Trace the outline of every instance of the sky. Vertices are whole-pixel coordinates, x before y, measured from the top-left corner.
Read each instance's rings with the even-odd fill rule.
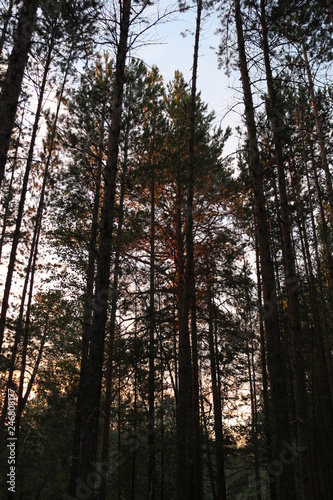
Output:
[[[230,111],[240,99],[239,88],[240,82],[237,74],[233,74],[229,77],[225,75],[224,69],[218,69],[218,61],[217,52],[219,44],[219,36],[215,33],[219,26],[219,20],[215,13],[205,20],[200,38],[200,44],[197,87],[201,92],[204,102],[209,105],[208,110],[214,110],[216,114],[216,123],[221,125],[224,130],[228,125],[234,128],[241,123],[239,114],[242,109],[241,105],[233,111]],[[149,66],[156,65],[159,69],[166,83],[173,78],[175,70],[180,70],[183,74],[186,81],[191,82],[193,56],[194,34],[196,19],[196,11],[192,9],[191,11],[170,16],[170,21],[158,24],[150,29],[149,36],[155,40],[154,44],[139,48],[136,52]],[[230,154],[235,151],[238,141],[235,135],[227,143],[225,153]],[[158,3],[161,13],[173,3],[168,0],[161,0]],[[190,30],[186,37],[180,33]]]

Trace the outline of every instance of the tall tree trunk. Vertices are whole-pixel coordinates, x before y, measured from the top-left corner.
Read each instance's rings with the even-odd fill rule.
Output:
[[[189,348],[189,315],[191,304],[195,299],[194,274],[193,225],[194,163],[194,143],[195,121],[196,89],[198,58],[200,29],[201,25],[202,0],[198,0],[194,51],[193,58],[192,81],[190,109],[189,136],[188,173],[187,207],[186,214],[186,266],[183,299],[179,330],[179,386],[177,419],[178,417],[178,436],[177,487],[177,500],[202,499],[203,493],[202,459],[199,415],[198,372],[196,337],[195,327],[196,319],[192,315],[192,361],[187,359]],[[193,451],[189,450],[190,456],[186,456],[186,451],[191,440],[187,440],[186,429],[189,425],[193,426]],[[192,391],[191,402],[189,396],[188,390]],[[194,361],[195,366],[191,365]]]
[[[103,161],[104,141],[104,115],[101,130],[101,139],[99,147],[93,209],[91,230],[89,246],[86,293],[85,291],[84,317],[82,335],[81,361],[80,370],[80,376],[76,406],[72,454],[71,459],[69,485],[69,493],[74,497],[76,489],[76,480],[78,476],[81,431],[84,394],[86,383],[89,346],[91,339],[91,324],[95,271],[95,267],[97,252],[98,226],[98,221],[101,199],[101,182]]]
[[[161,439],[160,443],[161,449],[161,455],[160,478],[160,500],[164,500],[165,496],[165,490],[164,492],[165,484],[165,435],[164,412],[164,359],[162,346],[163,340],[160,332],[159,339],[161,348],[160,353],[160,374],[161,394],[160,417],[160,427]],[[160,317],[161,311],[160,291],[158,286],[158,312]]]
[[[135,356],[134,367],[134,403],[133,408],[134,412],[133,419],[134,417],[133,428],[133,434],[135,445],[137,441],[137,432],[138,400],[138,364],[137,359]],[[132,462],[130,482],[130,500],[135,500],[136,486],[136,470],[137,446],[135,446],[132,455]],[[135,294],[134,311],[135,320],[134,327],[134,349],[136,352],[138,343],[137,334],[138,317],[137,314],[137,294]]]
[[[116,323],[116,319],[118,292],[118,281],[120,269],[120,256],[122,233],[124,206],[125,184],[127,165],[128,142],[126,139],[125,143],[124,162],[121,181],[121,189],[119,207],[119,217],[118,222],[116,243],[114,267],[112,291],[111,304],[111,313],[109,329],[110,333],[106,375],[106,384],[104,410],[103,436],[102,447],[102,458],[103,470],[107,470],[106,466],[109,458],[109,438],[111,418],[112,387],[113,377],[114,344]],[[105,500],[107,497],[107,476],[103,473],[99,494],[99,500]]]
[[[16,220],[16,224],[13,238],[11,251],[7,273],[6,281],[2,303],[0,322],[0,353],[2,346],[4,333],[9,300],[10,292],[16,259],[16,255],[20,237],[20,232],[24,208],[28,185],[29,176],[33,159],[33,156],[42,108],[48,72],[50,67],[51,61],[52,46],[50,46],[47,59],[45,65],[44,71],[35,118],[32,133],[23,182]]]
[[[266,438],[267,460],[269,464],[273,461],[273,451],[272,424],[271,406],[269,398],[266,353],[266,347],[263,317],[259,313],[260,348],[262,381],[263,389],[263,405],[265,421],[265,434]],[[257,289],[259,309],[260,311],[262,308],[262,289],[261,282],[260,263],[257,237],[255,234],[256,271],[257,277]],[[277,500],[277,486],[275,481],[270,481],[269,485],[270,495],[270,500]],[[255,225],[256,227],[256,222],[254,220]]]
[[[191,95],[189,132],[188,180],[187,216],[186,227],[186,246],[187,258],[185,280],[185,287],[189,287],[190,291],[191,327],[192,355],[192,402],[193,408],[192,412],[193,416],[193,473],[194,477],[193,488],[194,488],[193,495],[194,500],[203,500],[203,467],[200,416],[199,372],[196,311],[195,267],[194,262],[193,210],[194,206],[193,201],[195,177],[194,150],[195,124],[196,101],[197,85],[197,74],[199,51],[199,41],[200,37],[202,9],[203,9],[202,0],[197,0],[197,13],[195,39],[193,59]]]
[[[194,269],[192,273],[191,296],[191,330],[192,352],[192,388],[193,420],[193,446],[194,468],[193,472],[194,476],[194,493],[193,498],[199,500],[203,500],[203,469],[202,444],[200,418],[200,404],[199,381],[200,377],[199,372],[199,364],[197,322],[196,319],[196,298],[194,272]]]
[[[120,36],[118,45],[116,65],[113,87],[113,95],[111,125],[108,144],[108,152],[105,176],[105,188],[100,227],[100,235],[94,305],[94,314],[92,324],[87,383],[84,391],[85,395],[79,466],[79,477],[82,484],[87,485],[88,476],[96,478],[94,464],[96,460],[99,420],[103,361],[104,357],[104,345],[107,316],[112,242],[112,235],[114,212],[120,131],[123,103],[123,93],[125,77],[125,66],[127,50],[131,8],[131,0],[123,0],[120,11]],[[93,480],[89,491],[93,494]]]
[[[184,266],[183,243],[182,218],[181,206],[182,194],[182,188],[180,178],[180,167],[178,168],[177,191],[176,222],[177,254],[176,258],[177,280],[177,290],[178,312],[179,331],[178,354],[175,352],[175,375],[179,374],[176,383],[177,427],[177,500],[186,500],[186,491],[189,491],[191,487],[189,473],[187,466],[187,462],[186,434],[191,434],[191,419],[189,413],[192,407],[191,398],[191,356],[189,335],[187,320],[184,327],[184,286]],[[177,347],[177,340],[175,336],[174,342],[175,350]]]
[[[2,91],[0,97],[0,187],[4,176],[5,166],[10,143],[10,139],[15,122],[15,117],[22,85],[23,77],[27,61],[30,48],[32,35],[34,28],[39,0],[24,0],[14,37],[14,43],[12,52],[9,58],[7,71],[2,84]]]
[[[285,281],[287,292],[289,324],[289,333],[292,351],[294,392],[296,407],[296,414],[298,445],[303,451],[299,454],[300,475],[302,496],[303,500],[313,500],[315,496],[313,481],[310,431],[305,369],[303,351],[303,333],[301,328],[298,279],[296,275],[294,256],[292,245],[290,219],[281,137],[282,124],[277,106],[274,84],[270,61],[268,34],[266,22],[265,1],[261,0],[261,16],[263,47],[267,86],[272,118],[271,116],[275,158],[278,174],[279,196],[281,214],[282,238],[282,249],[284,265]]]
[[[150,286],[149,319],[149,379],[148,383],[149,387],[148,402],[148,442],[149,448],[148,471],[148,500],[155,500],[155,334],[154,336],[155,328],[155,172],[154,157],[152,157],[151,172],[150,201],[151,212],[150,215]]]
[[[118,456],[121,457],[121,370],[120,359],[119,357],[118,368],[118,399],[117,422],[117,448]],[[121,467],[119,463],[117,465],[117,499],[120,500],[121,498]],[[120,341],[118,342],[118,349],[120,345]],[[135,391],[136,389],[136,379],[135,381]]]
[[[234,0],[240,70],[245,103],[245,114],[249,145],[249,159],[253,186],[258,244],[263,282],[263,299],[264,305],[262,313],[264,314],[267,343],[268,364],[270,377],[272,401],[274,420],[275,448],[275,456],[277,459],[285,447],[284,442],[290,443],[288,408],[286,394],[279,328],[277,302],[275,294],[275,284],[274,271],[270,248],[270,234],[264,196],[262,167],[260,161],[253,103],[244,42],[243,29],[240,5],[240,0]],[[293,470],[293,466],[285,465],[278,478],[282,499],[296,498],[295,484]]]
[[[214,307],[210,282],[207,289],[208,297],[209,330],[208,328],[210,361],[211,371],[211,378],[213,401],[215,436],[215,445],[217,476],[217,487],[216,500],[227,500],[225,473],[224,466],[224,453],[223,436],[222,415],[222,411],[220,393],[217,381],[217,369],[215,360],[216,358],[214,344]]]
[[[251,426],[254,449],[255,466],[256,488],[256,492],[257,500],[261,500],[262,496],[261,487],[260,458],[259,458],[258,425],[257,391],[256,388],[256,378],[254,354],[255,350],[254,341],[254,331],[252,322],[250,298],[248,290],[246,290],[246,299],[247,307],[246,322],[249,326],[250,339],[246,339],[246,350],[248,365],[248,371],[250,392],[251,408],[251,419],[252,417]],[[244,272],[246,263],[244,258]]]

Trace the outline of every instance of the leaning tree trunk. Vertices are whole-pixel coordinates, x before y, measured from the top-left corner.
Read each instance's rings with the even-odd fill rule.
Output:
[[[121,121],[123,105],[123,93],[125,78],[125,65],[127,52],[131,7],[131,0],[123,0],[121,8],[120,33],[117,56],[116,67],[113,85],[113,95],[111,124],[108,145],[108,152],[105,179],[104,199],[100,225],[100,237],[94,301],[93,307],[94,311],[91,332],[90,352],[87,370],[88,375],[85,390],[85,398],[82,417],[83,421],[81,437],[81,445],[79,463],[79,480],[85,485],[90,472],[94,477],[98,435],[103,361],[104,361],[104,346],[108,304],[108,294],[110,279],[110,272],[115,196]]]
[[[24,0],[20,14],[17,28],[14,35],[14,44],[12,52],[9,58],[7,71],[2,84],[2,91],[0,97],[0,187],[4,176],[5,166],[10,143],[11,134],[15,124],[15,117],[22,86],[23,77],[27,61],[30,48],[32,35],[34,28],[39,0]]]
[[[269,369],[274,422],[275,444],[275,456],[277,460],[283,450],[285,442],[290,443],[288,408],[287,402],[279,327],[277,302],[275,292],[275,281],[273,264],[270,249],[270,233],[266,208],[263,184],[263,175],[258,146],[253,102],[245,49],[242,20],[240,5],[240,0],[234,0],[238,47],[239,61],[245,104],[245,114],[249,145],[249,160],[253,186],[258,244],[263,282],[263,313],[265,320],[265,327],[267,342],[268,365]],[[282,499],[296,498],[294,475],[292,466],[286,465],[278,478]]]

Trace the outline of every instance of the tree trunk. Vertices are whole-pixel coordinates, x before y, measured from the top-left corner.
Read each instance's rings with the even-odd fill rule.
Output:
[[[160,417],[160,427],[161,439],[160,443],[161,449],[161,455],[160,478],[160,500],[164,500],[165,496],[165,448],[165,435],[164,412],[164,365],[163,352],[161,347],[160,356],[160,374],[161,394]],[[160,293],[158,288],[158,298],[159,306],[158,310],[159,316],[161,312]],[[162,348],[162,337],[160,333],[159,339]]]
[[[182,307],[179,329],[179,386],[177,419],[178,417],[178,437],[177,484],[177,500],[202,499],[203,493],[202,459],[199,414],[198,377],[197,348],[196,344],[195,317],[192,316],[192,364],[189,342],[189,314],[191,306],[191,298],[194,307],[195,294],[194,281],[193,219],[194,168],[194,143],[195,121],[196,89],[198,58],[202,5],[202,0],[197,1],[197,16],[193,60],[189,131],[188,180],[186,221],[186,265],[184,289]],[[186,452],[192,440],[187,437],[187,428],[191,425],[193,432],[193,450],[189,450],[187,457]],[[189,391],[192,391],[192,398],[189,397]]]
[[[97,253],[98,223],[99,212],[101,200],[101,182],[102,172],[104,137],[104,115],[101,130],[101,139],[99,149],[97,164],[96,182],[93,208],[91,232],[89,246],[86,293],[85,294],[84,316],[82,337],[80,376],[76,406],[74,431],[69,483],[69,493],[74,497],[76,489],[76,480],[78,476],[80,445],[80,441],[84,394],[86,383],[89,347],[91,339],[91,326],[93,295],[95,272],[95,265]]]
[[[269,398],[266,353],[266,347],[264,331],[264,324],[262,315],[259,313],[260,348],[262,381],[263,391],[263,405],[265,421],[265,431],[267,455],[267,462],[270,463],[273,461],[273,454],[272,423],[271,406]],[[257,236],[255,236],[256,269],[259,311],[262,309],[262,289],[261,282],[260,263]],[[270,500],[277,500],[277,486],[275,481],[270,481],[269,485],[270,495]],[[256,227],[256,222],[254,220],[255,225]]]
[[[211,377],[213,400],[214,419],[215,427],[215,441],[216,457],[217,479],[217,487],[216,500],[227,500],[224,464],[223,426],[222,425],[222,411],[220,393],[217,381],[217,369],[215,360],[216,358],[214,344],[214,307],[212,297],[212,291],[209,283],[207,290],[208,296],[208,301],[209,327],[208,331],[209,341],[209,349],[211,372]]]
[[[134,400],[133,411],[134,409],[133,435],[135,444],[134,449],[132,455],[132,462],[130,482],[130,500],[135,500],[136,484],[136,459],[137,445],[136,447],[137,439],[137,421],[138,413],[137,409],[138,395],[138,364],[137,359],[135,356],[134,367]],[[137,327],[138,323],[137,308],[137,294],[135,295],[134,310],[135,319],[134,330],[134,350],[137,351]]]
[[[181,207],[182,195],[182,189],[180,177],[180,167],[178,167],[177,190],[176,223],[177,252],[176,259],[177,281],[178,320],[179,324],[178,365],[177,363],[177,354],[175,351],[175,375],[179,374],[176,383],[177,427],[177,500],[186,500],[186,493],[191,487],[189,473],[187,467],[186,433],[191,433],[190,417],[189,412],[192,406],[191,399],[191,356],[188,326],[187,320],[183,325],[184,295],[184,267],[182,217]],[[177,346],[176,337],[175,339],[175,350]]]
[[[108,356],[107,360],[105,397],[104,412],[103,438],[102,445],[102,458],[103,470],[107,470],[107,466],[109,457],[109,438],[111,418],[112,387],[113,377],[114,344],[116,323],[116,319],[118,292],[118,280],[120,268],[120,256],[124,206],[125,184],[127,165],[127,157],[128,145],[126,139],[125,143],[124,162],[121,181],[121,189],[119,207],[119,218],[118,222],[115,255],[113,279],[111,305],[111,314],[109,331],[110,332]],[[103,474],[99,495],[99,500],[105,500],[107,497],[107,475]]]
[[[288,408],[286,397],[286,391],[279,330],[277,302],[275,294],[275,283],[274,272],[270,249],[270,234],[264,196],[262,168],[259,155],[253,102],[247,65],[240,5],[240,0],[234,0],[238,45],[239,61],[245,104],[245,114],[249,145],[249,159],[254,193],[255,211],[258,244],[263,282],[263,297],[264,305],[262,313],[265,319],[265,326],[267,341],[268,364],[270,377],[273,412],[274,417],[275,451],[275,457],[278,458],[285,448],[285,442],[290,443]],[[278,478],[282,499],[296,498],[295,485],[292,465],[285,465]]]
[[[316,282],[314,274],[311,255],[306,221],[305,219],[302,201],[299,194],[301,189],[294,169],[290,166],[290,173],[292,181],[294,187],[296,204],[298,210],[304,243],[304,259],[307,265],[308,282],[310,301],[310,306],[313,316],[313,327],[315,332],[315,336],[319,351],[321,370],[325,381],[323,394],[326,401],[326,405],[330,419],[330,428],[333,428],[333,378],[332,367],[330,363],[330,350],[327,335],[329,328],[327,317],[328,314],[322,286],[322,276],[317,241],[314,218],[314,208],[310,194],[309,198],[309,202],[311,222],[314,238],[315,254],[318,265],[318,277],[319,293],[320,297],[318,297]],[[308,190],[310,188],[307,164],[306,167]]]
[[[79,482],[87,487],[88,478],[96,477],[94,464],[96,460],[99,421],[102,375],[102,369],[104,357],[104,345],[107,316],[112,242],[112,232],[113,226],[119,144],[125,74],[125,69],[131,8],[131,0],[124,0],[121,7],[120,32],[115,73],[113,85],[113,95],[111,125],[108,146],[108,154],[105,175],[105,189],[100,228],[100,241],[99,246],[94,305],[94,316],[92,321],[90,351],[87,382],[85,389],[85,395],[79,466]],[[95,478],[90,484],[88,498],[93,494]]]
[[[15,124],[15,118],[19,97],[21,92],[22,82],[30,48],[32,35],[34,28],[39,0],[24,0],[14,37],[14,43],[12,52],[9,58],[7,71],[2,84],[2,91],[0,97],[0,187],[4,176],[5,166],[10,143],[11,134]]]
[[[148,471],[148,500],[155,500],[155,363],[155,302],[155,174],[154,157],[152,157],[151,171],[150,202],[151,209],[150,220],[150,292],[149,315],[149,368],[148,383],[149,387],[148,402],[148,444],[149,448]]]
[[[295,269],[295,264],[291,238],[291,233],[289,209],[283,158],[283,153],[280,133],[283,127],[276,101],[276,97],[270,61],[268,35],[264,0],[261,0],[261,16],[263,47],[268,93],[270,105],[275,158],[277,166],[282,229],[282,249],[284,265],[285,281],[287,291],[289,324],[289,333],[292,353],[293,369],[294,393],[296,405],[296,414],[298,445],[303,451],[299,455],[300,475],[302,496],[303,500],[315,500],[315,492],[313,482],[309,417],[307,398],[306,379],[303,352],[303,334],[301,326],[299,299],[298,295],[299,287]]]
[[[261,480],[260,465],[258,435],[258,416],[257,401],[256,378],[254,354],[255,349],[254,342],[254,331],[252,323],[250,298],[248,290],[246,290],[246,301],[247,305],[246,324],[249,325],[249,333],[250,339],[246,338],[246,350],[248,365],[248,371],[250,392],[251,408],[251,426],[254,449],[256,486],[255,490],[256,492],[257,500],[261,500],[262,496],[261,489]],[[244,271],[246,264],[244,256]]]

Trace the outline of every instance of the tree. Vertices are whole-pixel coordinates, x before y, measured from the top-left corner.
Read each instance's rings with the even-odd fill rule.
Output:
[[[105,333],[105,329],[107,317],[108,295],[110,276],[110,267],[115,194],[120,132],[122,111],[126,56],[127,54],[131,7],[131,0],[125,0],[120,10],[120,34],[113,85],[113,101],[111,119],[111,125],[109,133],[107,163],[105,175],[105,191],[100,226],[100,234],[96,280],[95,285],[94,315],[92,322],[90,350],[87,370],[88,374],[85,390],[85,399],[83,405],[83,416],[78,476],[84,485],[89,474],[94,472],[92,464],[96,459],[98,431],[99,409],[100,402]]]
[[[268,33],[266,20],[265,3],[261,0],[261,19],[264,57],[272,125],[273,138],[275,149],[275,158],[278,174],[282,236],[283,242],[283,252],[285,279],[287,290],[291,345],[294,369],[296,411],[298,443],[305,451],[299,456],[300,464],[302,498],[314,498],[314,487],[312,478],[311,441],[309,435],[310,430],[309,421],[309,414],[307,400],[306,377],[304,364],[302,331],[300,317],[300,307],[298,293],[298,286],[294,284],[297,279],[291,237],[290,217],[286,185],[281,136],[282,123],[281,118],[281,113],[278,108],[270,60]]]
[[[276,457],[280,453],[284,442],[290,442],[289,431],[289,422],[287,403],[285,397],[285,383],[280,338],[278,313],[276,305],[276,299],[275,280],[270,248],[270,237],[263,185],[263,177],[257,141],[257,135],[253,102],[245,50],[240,2],[235,0],[234,5],[240,70],[244,95],[246,124],[248,135],[249,158],[254,196],[257,234],[263,284],[263,311],[267,341],[268,364],[270,377],[276,447]],[[284,468],[279,478],[281,498],[290,498],[291,495],[295,495],[295,486],[292,467]]]

